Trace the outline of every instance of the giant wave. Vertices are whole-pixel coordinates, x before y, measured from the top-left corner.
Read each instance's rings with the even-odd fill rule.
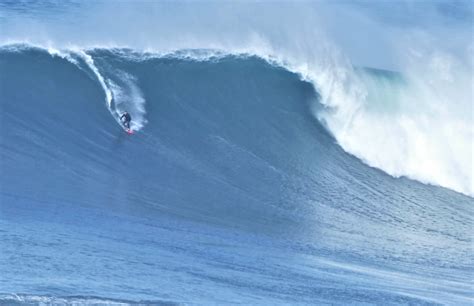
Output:
[[[295,59],[291,55],[277,56],[270,50],[252,47],[233,51],[191,50],[155,53],[145,53],[129,52],[127,58],[157,58],[165,56],[174,56],[197,60],[206,60],[214,57],[218,58],[228,54],[239,56],[258,56],[273,65],[286,69],[299,75],[301,79],[307,81],[313,85],[319,98],[313,114],[336,139],[343,149],[359,158],[367,164],[378,168],[395,177],[405,176],[426,183],[446,187],[471,196],[474,194],[473,165],[471,160],[473,153],[471,144],[474,140],[474,135],[471,130],[470,95],[458,89],[470,87],[466,73],[460,63],[445,62],[443,57],[434,57],[431,70],[423,72],[431,75],[425,80],[420,80],[418,75],[403,75],[389,71],[366,68],[354,68],[336,56],[314,61],[305,58],[306,64],[301,67],[301,58]],[[108,71],[112,73],[106,81],[95,65],[93,58],[83,50],[76,48],[61,51],[48,47],[49,54],[67,59],[73,63],[78,64],[74,58],[83,58],[83,64],[95,74],[106,95],[106,101],[114,118],[118,121],[118,113],[129,105],[119,105],[133,101],[136,105],[133,109],[135,129],[141,129],[146,122],[143,100],[132,76],[120,71]],[[458,69],[457,75],[453,76],[453,69]],[[120,49],[114,49],[123,55]],[[6,45],[10,48],[16,45]],[[115,82],[121,82],[119,87]],[[127,92],[120,92],[125,88]]]
[[[40,295],[69,296],[73,295],[102,296],[110,299],[221,302],[261,303],[261,297],[272,303],[348,302],[353,301],[383,303],[470,303],[473,259],[471,252],[472,198],[448,189],[424,184],[405,178],[395,178],[347,153],[345,149],[357,156],[375,148],[368,139],[364,150],[352,133],[369,129],[360,121],[371,115],[365,110],[353,113],[353,125],[339,131],[342,108],[331,108],[329,95],[348,91],[321,90],[321,84],[284,61],[245,53],[231,54],[209,50],[187,50],[164,54],[140,52],[128,49],[47,50],[27,45],[9,45],[0,50],[1,118],[1,197],[3,242],[0,263],[2,291]],[[397,111],[397,94],[403,96],[409,80],[398,74],[380,70],[360,69],[359,78],[367,84],[369,100],[381,94]],[[116,120],[122,110],[131,112],[137,134],[131,137],[125,134]],[[371,104],[369,108],[378,113],[389,112],[385,106]]]

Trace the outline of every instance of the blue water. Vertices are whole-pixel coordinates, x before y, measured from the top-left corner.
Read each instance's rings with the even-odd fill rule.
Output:
[[[51,55],[46,50],[24,45],[14,45],[0,49],[0,293],[1,303],[133,303],[137,302],[190,304],[439,304],[468,305],[473,302],[473,251],[472,246],[473,198],[441,187],[427,185],[405,178],[394,178],[345,152],[312,113],[320,98],[314,87],[295,74],[255,56],[218,55],[196,60],[178,53],[156,56],[127,49],[91,49],[86,51],[112,94],[112,104],[107,106],[106,91],[84,56],[71,52],[68,59]],[[138,122],[135,135],[127,135],[113,118],[120,109],[127,109]]]

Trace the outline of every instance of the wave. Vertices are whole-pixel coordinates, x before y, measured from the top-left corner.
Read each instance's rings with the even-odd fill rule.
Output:
[[[39,21],[28,14],[29,4],[7,4],[1,7],[13,17],[4,20],[5,34],[1,44],[24,43],[35,44],[49,49],[74,50],[83,55],[96,49],[132,48],[121,54],[140,61],[174,54],[178,56],[204,60],[229,54],[254,55],[299,74],[302,79],[312,83],[320,97],[317,103],[324,105],[326,109],[316,108],[315,116],[322,121],[344,150],[368,164],[396,177],[405,176],[422,182],[445,187],[472,196],[474,192],[474,181],[472,115],[472,34],[469,30],[473,7],[461,1],[455,5],[439,3],[425,4],[421,11],[420,6],[385,4],[371,7],[359,4],[329,4],[324,2],[273,6],[262,4],[193,4],[173,6],[165,3],[151,3],[144,5],[125,3],[119,6],[103,3],[78,5],[66,4],[52,6],[88,30],[78,32],[68,24],[50,17],[58,11],[44,11],[33,5],[33,16],[42,16]],[[359,67],[385,68],[377,63],[382,57],[387,59],[383,63],[401,72],[406,82],[402,85],[373,70],[354,68],[353,57],[359,58]],[[122,83],[129,83],[128,94],[116,92],[123,97],[132,94],[136,111],[133,117],[145,119],[143,96],[133,87],[134,79],[122,74]],[[103,85],[112,113],[115,119],[121,107],[111,104],[113,83],[112,76],[107,76]],[[379,16],[385,10],[398,13],[390,17],[401,20],[403,24],[396,26]],[[407,23],[402,11],[417,15],[422,11],[424,15],[412,19],[422,23],[421,28]],[[111,9],[117,18],[134,21],[118,25],[110,19]],[[139,129],[147,123],[140,120],[135,128]],[[443,22],[450,26],[439,28],[437,22]],[[154,12],[155,18],[148,18],[147,11]],[[266,11],[265,18],[255,12]],[[77,10],[88,14],[71,14]],[[36,24],[40,30],[30,31]],[[367,42],[367,33],[371,33],[371,40]],[[167,15],[174,12],[172,21]],[[200,20],[214,20],[210,24]],[[203,17],[197,20],[196,13]],[[90,62],[92,71],[95,63]]]
[[[472,5],[462,2],[376,4],[319,2],[270,4],[262,3],[205,3],[51,2],[43,3],[0,1],[0,59],[0,251],[0,304],[61,303],[135,304],[168,302],[207,304],[351,304],[472,304],[473,165],[472,98]],[[118,117],[125,109],[131,113],[135,135],[125,134]]]
[[[177,58],[202,61],[218,60],[229,55],[240,57],[258,56],[273,65],[284,68],[299,75],[301,79],[312,83],[316,92],[315,96],[314,115],[336,139],[345,151],[356,156],[369,165],[378,168],[395,177],[405,176],[426,183],[441,186],[472,196],[474,192],[472,148],[474,137],[471,127],[473,119],[470,115],[470,95],[461,89],[470,87],[462,67],[451,62],[438,63],[446,59],[439,57],[434,60],[432,71],[424,71],[434,77],[422,79],[418,76],[368,68],[356,68],[336,55],[314,62],[302,63],[289,57],[272,55],[269,50],[257,48],[237,51],[223,50],[182,50],[160,53],[135,51],[130,49],[109,49],[125,58],[139,62],[163,58]],[[49,47],[48,52],[52,55],[62,54],[64,58],[77,65],[75,58],[80,57],[95,74],[105,93],[106,102],[113,117],[119,122],[119,116],[126,108],[134,116],[133,129],[140,130],[146,123],[145,101],[133,75],[108,67],[107,78],[102,75],[89,53],[99,49],[59,51]],[[2,47],[12,50],[14,45]],[[454,74],[455,68],[460,73]]]
[[[260,288],[265,293],[258,293],[276,304],[294,302],[334,302],[335,297],[342,303],[355,299],[365,302],[443,302],[456,304],[469,302],[473,258],[471,254],[472,198],[447,189],[423,184],[404,178],[394,178],[377,169],[368,166],[343,150],[327,119],[336,112],[323,103],[325,92],[275,61],[247,53],[229,54],[204,50],[159,54],[123,49],[50,50],[16,45],[0,50],[1,83],[0,148],[2,228],[12,239],[2,240],[2,253],[12,259],[0,262],[4,276],[3,291],[52,294],[59,296],[86,294],[141,300],[151,297],[207,303],[218,300],[253,304],[255,297],[242,297],[243,288]],[[385,71],[361,69],[353,72],[372,83],[375,96],[394,91],[401,92],[410,84],[406,76]],[[132,108],[143,127],[133,136],[126,135],[114,119],[121,107]],[[119,270],[116,265],[90,265],[90,257],[121,265]],[[397,112],[398,95],[389,94],[392,114]],[[131,274],[139,280],[136,286],[121,287]],[[387,112],[386,105],[371,104],[370,111]],[[342,274],[345,287],[332,286],[329,292],[317,289],[340,283]],[[433,290],[434,279],[443,279],[441,290]],[[275,288],[283,284],[284,295],[274,297]],[[191,288],[190,292],[176,288],[176,284]],[[295,271],[302,271],[302,276],[287,277]],[[43,257],[44,248],[55,250]],[[44,282],[52,274],[57,281]],[[236,272],[244,277],[236,282]],[[220,288],[235,288],[235,293]],[[42,264],[55,266],[46,270]]]

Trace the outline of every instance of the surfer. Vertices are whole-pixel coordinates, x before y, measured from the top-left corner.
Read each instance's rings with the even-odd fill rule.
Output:
[[[120,118],[120,119],[125,127],[129,130],[130,130],[130,127],[131,117],[129,113],[125,111]]]

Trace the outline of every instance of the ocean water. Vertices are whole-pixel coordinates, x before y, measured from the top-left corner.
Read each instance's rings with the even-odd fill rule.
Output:
[[[13,42],[7,29],[0,54],[0,304],[233,304],[266,305],[290,304],[423,305],[472,305],[474,280],[472,170],[472,125],[471,117],[460,111],[444,113],[443,103],[454,90],[427,92],[437,82],[419,83],[408,73],[361,67],[329,74],[327,68],[315,71],[313,66],[298,66],[291,59],[245,49],[183,47],[165,52],[130,46],[50,46],[29,41]],[[68,10],[83,6],[74,2],[65,8],[53,1],[46,14],[37,2],[17,4],[6,1],[1,7],[6,16],[25,16],[65,23]],[[131,114],[133,135],[126,135],[117,118],[125,109]],[[444,147],[460,151],[452,156],[439,150]],[[457,119],[435,126],[431,120]],[[54,20],[49,11],[66,17]],[[463,103],[470,96],[449,103]]]

